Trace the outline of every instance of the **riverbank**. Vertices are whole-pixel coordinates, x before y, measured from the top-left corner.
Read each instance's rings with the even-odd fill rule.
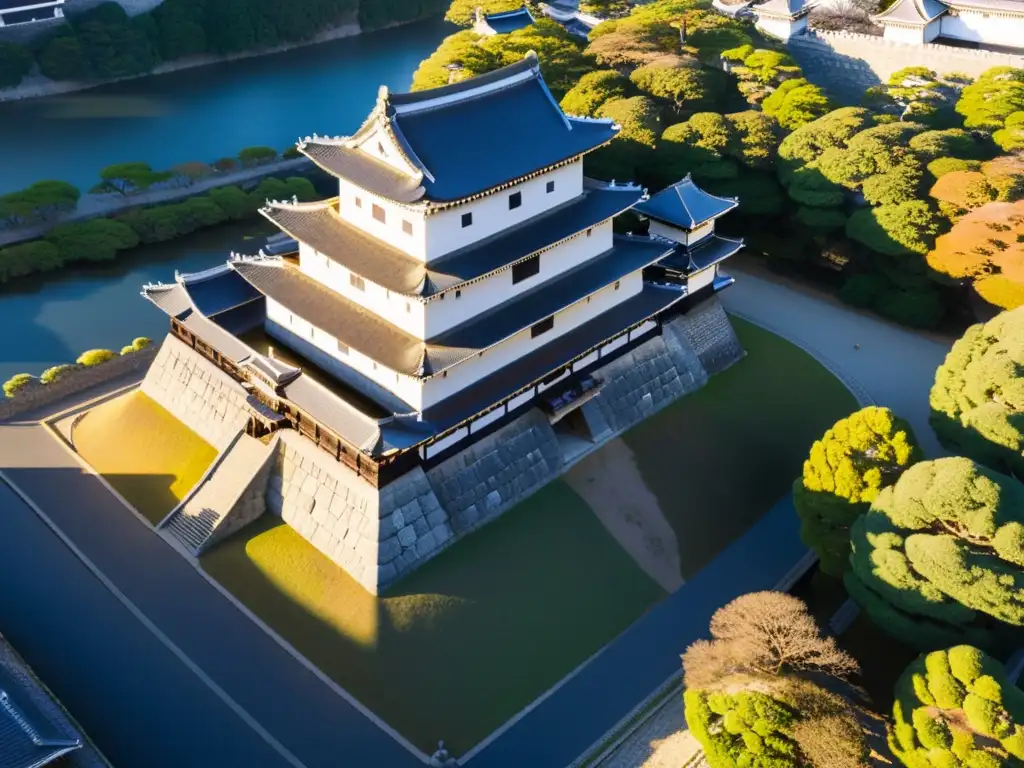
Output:
[[[0,102],[34,99],[79,92],[102,86],[227,62],[271,55],[341,39],[415,23],[425,19],[415,19],[407,21],[390,23],[370,30],[363,30],[357,20],[352,20],[330,27],[308,40],[286,43],[274,47],[225,55],[209,54],[197,55],[159,64],[152,71],[126,77],[93,82],[55,81],[38,73],[29,75],[17,86],[0,90]]]
[[[0,231],[0,247],[43,238],[52,227],[62,224],[113,215],[134,208],[175,202],[199,195],[216,188],[260,180],[267,177],[291,171],[306,171],[314,166],[305,156],[300,158],[282,159],[262,165],[219,174],[195,182],[189,185],[148,191],[125,196],[117,194],[91,195],[83,196],[74,210],[35,225]]]

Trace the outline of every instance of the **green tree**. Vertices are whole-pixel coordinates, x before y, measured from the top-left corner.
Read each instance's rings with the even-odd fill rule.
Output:
[[[75,209],[81,197],[81,193],[77,187],[62,181],[47,180],[34,183],[22,192],[23,201],[31,212],[33,217],[43,219],[49,219],[59,214],[69,212]]]
[[[247,218],[255,214],[260,206],[251,199],[249,195],[236,186],[217,187],[206,194],[224,212],[228,220],[235,221]]]
[[[81,261],[106,261],[113,260],[119,251],[135,247],[139,242],[139,238],[130,227],[121,222],[105,219],[93,219],[88,221],[63,224],[53,228],[45,237],[45,241],[55,246],[58,250],[62,263],[71,263]]]
[[[98,365],[109,361],[116,356],[113,351],[105,349],[92,349],[84,352],[77,358],[76,363],[83,366],[89,367]]]
[[[34,381],[39,381],[33,376],[26,373],[15,374],[15,375],[3,383],[3,391],[6,398],[13,398],[23,389]]]
[[[24,46],[13,43],[0,43],[0,88],[6,88],[18,85],[31,70],[33,63],[31,52]]]
[[[244,167],[252,167],[265,164],[276,159],[278,155],[277,151],[271,147],[263,146],[253,146],[242,149],[238,154],[238,157]]]
[[[205,3],[194,0],[165,0],[152,11],[159,31],[158,45],[161,58],[168,61],[208,52],[210,48],[203,22],[204,9]]]
[[[857,519],[851,529],[852,556],[844,578],[848,591],[878,626],[910,646],[928,650],[964,639],[983,648],[998,649],[1015,628],[1024,626],[1024,485],[961,457],[920,462],[906,470],[895,484],[879,492],[868,512]]]
[[[87,54],[81,42],[74,35],[59,34],[45,43],[38,56],[38,60],[42,74],[49,78],[59,81],[70,80],[87,81],[93,77],[92,67]]]
[[[724,115],[731,128],[730,139],[726,154],[735,158],[744,165],[753,169],[766,170],[774,168],[782,133],[777,122],[761,112],[753,110]]]
[[[117,9],[104,15],[89,16],[85,21],[73,21],[75,33],[90,63],[91,70],[94,76],[103,79],[125,77],[150,71],[158,62],[157,50],[146,33],[142,20],[129,18],[124,10],[115,2],[106,3],[97,10],[106,10],[107,5]]]
[[[586,73],[580,79],[564,96],[560,105],[564,112],[571,115],[593,117],[604,103],[613,98],[623,98],[630,95],[631,85],[629,79],[613,69],[605,69]]]
[[[53,244],[43,241],[34,241],[9,247],[0,251],[0,284],[19,277],[39,272],[51,271],[60,267],[64,263],[59,249]]]
[[[893,256],[898,256],[912,253],[925,254],[930,250],[940,229],[937,215],[927,203],[917,200],[891,205],[883,205],[873,208],[863,208],[853,213],[846,226],[847,236],[878,253]]]
[[[666,100],[673,106],[677,113],[685,108],[694,109],[709,101],[708,77],[701,67],[681,67],[661,66],[653,64],[637,68],[630,76],[630,80],[640,90],[654,97]]]
[[[987,323],[971,326],[955,344],[938,370],[930,396],[931,415],[930,423],[941,443],[948,449],[967,456],[998,471],[1024,478],[1024,353],[1019,342],[1024,336],[1024,307],[1002,313]]]
[[[914,123],[893,123],[868,128],[849,138],[845,148],[830,148],[824,151],[815,164],[827,178],[850,189],[856,189],[872,176],[892,171],[902,166],[916,167],[917,159],[908,146],[910,138],[924,130],[924,126]]]
[[[860,188],[866,201],[876,206],[893,205],[910,202],[919,198],[924,174],[917,163],[905,163],[885,172],[871,176],[864,180]]]
[[[115,192],[125,196],[149,189],[152,185],[169,180],[174,175],[170,172],[158,172],[153,170],[149,164],[141,162],[114,164],[101,169],[100,176],[103,181],[93,190],[97,192]]]
[[[764,113],[775,118],[781,126],[790,130],[794,130],[813,121],[829,112],[831,105],[827,97],[821,89],[802,78],[795,78],[782,82],[777,89],[764,99],[762,106]]]
[[[785,183],[788,175],[816,161],[828,149],[844,149],[853,137],[873,124],[873,115],[864,108],[844,107],[833,111],[794,130],[781,141],[779,148],[779,164],[780,176]]]
[[[611,143],[587,156],[588,173],[598,178],[624,180],[636,180],[652,160],[659,132],[660,117],[657,107],[649,97],[635,96],[636,97],[612,99],[604,103],[598,112],[598,117],[611,119],[621,127],[621,131]]]
[[[77,370],[77,366],[70,364],[62,364],[45,369],[38,380],[44,385],[53,383],[71,372]]]
[[[950,157],[942,157],[927,163],[927,169],[933,178],[938,179],[948,173],[959,171],[975,171],[980,170],[981,162],[974,160],[966,160]]]
[[[632,3],[628,0],[581,0],[579,4],[579,8],[581,12],[605,18],[625,15],[630,10]]]
[[[419,91],[438,87],[448,84],[452,75],[449,66],[459,67],[458,78],[462,79],[485,73],[501,67],[497,56],[479,44],[483,37],[470,30],[463,30],[445,38],[434,52],[420,63],[412,77],[412,91]]]
[[[209,164],[193,161],[180,164],[175,166],[171,169],[174,175],[179,178],[184,180],[188,186],[211,176],[216,172]]]
[[[1015,112],[1024,110],[1024,69],[1001,66],[986,71],[971,84],[964,88],[955,108],[958,113],[963,116],[965,127],[995,130],[1002,128],[1007,118]]]
[[[548,18],[540,18],[534,24],[507,34],[492,36],[481,41],[479,46],[485,53],[489,53],[497,66],[509,65],[522,60],[531,51],[537,55],[543,77],[556,99],[560,99],[587,73],[594,69],[593,60],[585,55],[579,42],[559,24]]]
[[[909,147],[927,162],[943,157],[952,157],[968,159],[979,158],[984,151],[971,133],[959,128],[951,128],[944,130],[927,130],[911,137],[908,143]]]
[[[866,513],[880,491],[896,482],[904,471],[923,457],[909,423],[895,416],[888,408],[868,406],[839,421],[812,445],[809,457],[804,463],[802,476],[795,481],[793,487],[794,506],[802,521],[801,536],[804,543],[818,554],[822,571],[831,576],[841,576],[848,566],[850,551],[850,525],[862,514]]]
[[[977,648],[966,644],[922,655],[908,666],[896,685],[889,745],[893,754],[908,768],[931,768],[935,766],[966,766],[970,768],[999,768],[1024,765],[1024,691],[1008,682],[1003,665]]]

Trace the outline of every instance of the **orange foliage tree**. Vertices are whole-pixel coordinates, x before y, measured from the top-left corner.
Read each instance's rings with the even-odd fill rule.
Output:
[[[956,280],[970,281],[979,295],[990,303],[1005,310],[1024,305],[1024,200],[1012,203],[990,202],[966,214],[957,222],[949,233],[938,238],[934,250],[927,255],[928,264],[935,270]]]

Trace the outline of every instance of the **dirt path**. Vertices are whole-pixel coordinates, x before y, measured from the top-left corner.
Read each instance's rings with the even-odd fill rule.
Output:
[[[670,593],[683,584],[676,535],[660,510],[657,499],[646,486],[636,464],[635,456],[621,438],[616,438],[572,467],[566,475],[567,482],[588,504],[606,528],[649,576]]]

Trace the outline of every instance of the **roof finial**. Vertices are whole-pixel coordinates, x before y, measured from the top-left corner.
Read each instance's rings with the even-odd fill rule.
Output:
[[[475,21],[480,24],[483,20],[484,16],[482,8],[478,5],[475,9]]]
[[[463,65],[459,62],[453,62],[445,66],[449,73],[448,78],[448,84],[450,85],[458,82],[459,78],[457,73],[461,73],[464,69]]]
[[[382,84],[379,88],[378,93],[378,102],[384,102],[388,101],[389,97],[389,89],[387,85]]]

